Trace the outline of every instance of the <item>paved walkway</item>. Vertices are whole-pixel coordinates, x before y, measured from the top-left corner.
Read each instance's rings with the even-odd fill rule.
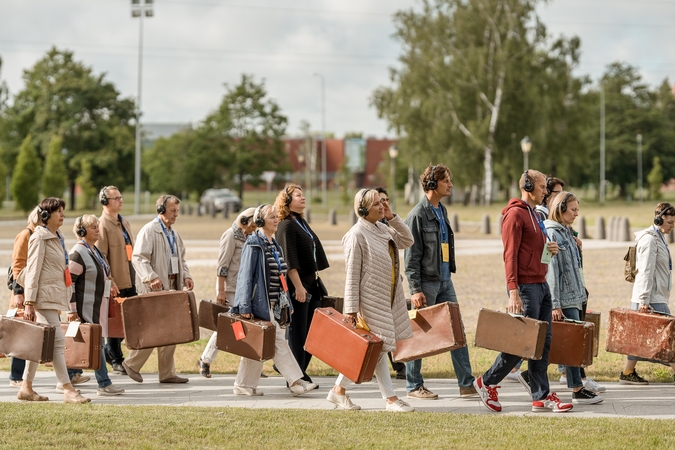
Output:
[[[143,373],[144,383],[137,383],[124,376],[111,374],[112,382],[127,389],[124,395],[113,397],[100,397],[96,395],[96,383],[92,372],[86,372],[93,380],[77,387],[82,390],[82,394],[91,398],[93,404],[120,405],[155,405],[266,408],[289,408],[319,410],[331,410],[334,406],[324,399],[336,378],[318,377],[314,378],[321,388],[303,396],[292,398],[282,377],[278,376],[260,380],[259,388],[265,393],[263,397],[250,397],[233,395],[232,390],[234,375],[215,375],[209,380],[197,374],[188,375],[190,382],[184,385],[160,384],[155,373]],[[576,405],[572,411],[562,415],[566,417],[611,417],[665,419],[675,419],[675,384],[653,384],[646,386],[629,386],[616,383],[602,383],[607,389],[604,402],[597,405]],[[414,400],[408,401],[418,411],[435,413],[440,412],[470,414],[496,414],[486,409],[477,398],[460,399],[457,383],[454,379],[427,379],[424,384],[432,391],[439,394],[440,398],[434,401]],[[513,415],[518,416],[541,415],[530,411],[531,399],[519,383],[503,382],[499,394],[504,410],[498,415]],[[377,385],[375,381],[357,385],[351,385],[348,390],[352,400],[366,411],[382,411],[385,406]],[[64,395],[54,390],[55,382],[54,372],[38,371],[33,385],[37,392],[50,398],[50,402],[61,402]],[[0,372],[0,402],[18,402],[16,395],[17,389],[8,385],[8,372]],[[563,401],[570,401],[572,391],[554,381],[550,387],[556,390]],[[405,398],[405,381],[393,380],[397,393]]]

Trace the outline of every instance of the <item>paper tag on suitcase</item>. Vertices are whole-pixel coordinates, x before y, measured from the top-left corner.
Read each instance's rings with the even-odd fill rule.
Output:
[[[12,308],[14,309],[9,309],[7,313],[7,317],[15,317],[17,313],[18,309],[19,308]]]
[[[105,282],[104,288],[103,297],[108,298],[110,297],[112,282],[109,278]]]
[[[73,321],[75,322],[69,322],[69,325],[65,335],[67,337],[73,337],[73,338],[77,337],[77,336],[81,322]]]
[[[413,309],[408,311],[409,318],[412,320],[416,319],[417,315],[417,309]]]
[[[542,264],[550,264],[551,260],[553,256],[551,251],[549,250],[547,245],[545,245],[542,252],[541,261]]]
[[[231,324],[232,327],[234,332],[235,339],[237,340],[241,340],[245,338],[246,336],[243,326],[242,321],[238,321]]]

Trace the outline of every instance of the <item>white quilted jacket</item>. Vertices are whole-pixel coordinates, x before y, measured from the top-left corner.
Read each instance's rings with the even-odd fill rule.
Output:
[[[403,220],[396,216],[389,222],[389,226],[378,222],[374,224],[362,218],[346,233],[342,240],[343,251],[345,256],[346,280],[344,298],[344,313],[359,313],[363,317],[373,333],[384,341],[383,350],[387,352],[395,350],[396,341],[411,338],[412,334],[400,274],[399,250],[410,246],[414,243],[412,233]],[[396,279],[393,306],[391,300],[392,265],[389,251],[390,241],[394,248]]]

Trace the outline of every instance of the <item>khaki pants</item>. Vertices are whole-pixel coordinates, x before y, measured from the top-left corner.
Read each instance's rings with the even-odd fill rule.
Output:
[[[159,347],[157,348],[158,358],[158,366],[159,380],[160,382],[175,376],[174,353],[177,345],[170,345],[172,346]],[[132,350],[129,356],[125,361],[126,365],[130,367],[133,370],[139,372],[152,353],[155,348],[148,348],[150,349]]]
[[[60,317],[57,310],[36,310],[36,322],[46,324],[55,327],[55,334],[53,358],[52,364],[58,383],[64,384],[69,384],[70,380],[68,375],[64,353],[65,343],[65,336],[60,325]],[[39,363],[32,361],[27,361],[22,379],[33,382]]]

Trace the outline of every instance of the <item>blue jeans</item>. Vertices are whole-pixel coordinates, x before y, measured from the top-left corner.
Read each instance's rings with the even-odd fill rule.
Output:
[[[104,388],[112,384],[110,379],[108,373],[105,356],[105,351],[103,347],[104,342],[104,338],[101,339],[102,347],[100,356],[101,358],[101,364],[100,368],[94,372],[98,383],[98,388]]]
[[[11,365],[9,379],[12,381],[23,381],[23,373],[25,369],[26,361],[22,359],[11,357]]]
[[[662,303],[656,303],[648,305],[653,308],[654,311],[670,314],[670,310],[668,304]],[[632,356],[628,355],[627,358],[628,360],[637,361],[643,361],[661,364],[669,366],[670,364],[666,362],[662,361],[649,359],[640,357]],[[631,309],[637,311],[639,306],[639,303],[631,303]]]
[[[528,317],[548,322],[548,326],[542,358],[538,360],[528,360],[528,366],[529,378],[533,400],[544,400],[549,394],[549,384],[547,375],[548,361],[552,333],[551,328],[552,304],[550,291],[547,283],[539,284],[522,284],[518,286],[520,297],[523,303],[524,315]],[[487,385],[496,385],[513,369],[521,358],[515,355],[500,352],[491,368],[483,376],[483,382]]]
[[[563,366],[565,369],[567,381],[567,388],[575,388],[582,387],[583,385],[581,370],[579,367]],[[580,320],[580,309],[574,308],[567,308],[561,310],[565,318],[576,320]]]
[[[427,306],[432,306],[439,303],[448,302],[457,303],[457,298],[452,280],[435,282],[431,281],[422,281],[422,291],[426,298]],[[457,376],[459,387],[471,387],[475,378],[473,376],[469,356],[468,345],[450,352],[452,363]],[[406,363],[406,390],[410,392],[420,388],[425,384],[421,373],[422,359],[411,361]]]

